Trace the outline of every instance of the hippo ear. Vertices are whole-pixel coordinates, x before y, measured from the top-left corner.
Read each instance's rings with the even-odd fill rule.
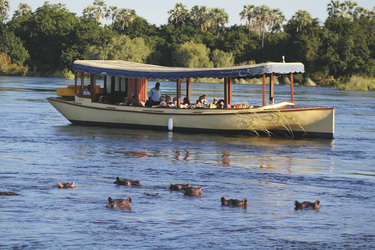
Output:
[[[247,199],[245,198],[242,200],[244,204],[247,204]]]
[[[119,181],[121,179],[118,177],[116,177],[116,180]]]
[[[224,202],[225,200],[224,196],[223,198],[222,196],[221,201]]]
[[[171,183],[169,184],[170,188],[173,184]]]
[[[319,202],[321,201],[317,200],[316,199],[315,204],[319,205],[321,203]]]
[[[108,200],[111,204],[113,201],[114,200],[110,197],[108,197]]]
[[[131,196],[130,198],[129,196],[128,201],[131,202],[132,200]]]
[[[295,199],[294,203],[297,207],[299,203],[297,200],[296,201]]]

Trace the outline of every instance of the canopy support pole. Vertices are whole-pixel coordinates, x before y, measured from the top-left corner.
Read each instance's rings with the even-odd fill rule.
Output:
[[[181,107],[181,79],[177,79],[177,83],[176,81],[177,87],[176,85],[177,89],[177,106],[178,108]]]
[[[263,77],[263,82],[262,97],[262,106],[265,106],[266,104],[265,100],[266,84],[266,75],[264,72]]]
[[[81,89],[80,94],[83,94],[84,88],[84,72],[81,72]]]
[[[107,77],[109,76],[105,75],[104,76],[104,94],[108,93],[107,92]]]
[[[191,93],[191,78],[188,78],[186,84],[186,96],[188,99],[190,103]]]
[[[223,108],[227,108],[228,106],[228,78],[224,78],[224,103],[225,107]]]
[[[291,84],[290,82],[291,86],[291,102],[294,103],[294,86],[293,73],[290,73],[290,80]]]
[[[270,87],[269,100],[269,104],[274,104],[274,73],[272,72],[270,76]]]
[[[232,104],[232,84],[233,80],[232,82],[232,77],[228,77],[228,103],[230,108]]]
[[[78,72],[75,72],[75,85],[74,92],[75,96],[77,93],[77,88],[78,76]]]
[[[96,100],[96,74],[90,74],[90,94],[92,102],[95,102]]]

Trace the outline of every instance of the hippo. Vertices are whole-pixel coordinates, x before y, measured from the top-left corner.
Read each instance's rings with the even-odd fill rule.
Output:
[[[170,183],[170,190],[179,191],[181,191],[185,189],[190,187],[192,185],[188,184],[174,184]]]
[[[203,192],[202,187],[198,188],[196,188],[189,186],[191,187],[188,187],[184,189],[185,195],[192,196],[201,196],[201,195]]]
[[[114,208],[112,209],[121,208],[129,208],[130,204],[131,200],[132,201],[131,197],[129,197],[126,199],[114,199],[110,197],[108,199],[108,205],[105,207],[110,208]]]
[[[115,182],[113,183],[120,185],[124,185],[128,186],[135,185],[140,185],[141,183],[142,182],[138,180],[134,181],[129,179],[122,179],[119,177],[117,177]]]
[[[60,181],[58,184],[58,188],[74,188],[75,187],[75,183],[74,182],[62,184]]]
[[[18,196],[19,194],[12,192],[0,192],[0,196]]]
[[[295,210],[306,208],[311,208],[316,210],[320,209],[319,208],[320,201],[318,200],[314,201],[316,202],[311,202],[305,201],[301,203],[299,203],[296,199],[294,202],[295,206]]]
[[[247,199],[245,198],[242,200],[234,199],[230,199],[226,200],[223,196],[221,199],[221,205],[224,206],[243,206],[247,205]]]

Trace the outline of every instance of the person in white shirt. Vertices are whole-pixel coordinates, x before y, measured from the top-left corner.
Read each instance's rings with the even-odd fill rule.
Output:
[[[149,103],[152,105],[156,105],[160,104],[161,91],[160,87],[160,83],[158,81],[155,85],[155,87],[150,90],[149,95]]]

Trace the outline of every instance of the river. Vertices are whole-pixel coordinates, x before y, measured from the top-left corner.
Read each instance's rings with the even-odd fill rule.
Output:
[[[71,124],[49,104],[46,98],[55,95],[56,87],[64,87],[73,82],[62,79],[17,77],[0,77],[0,158],[0,191],[16,192],[20,196],[0,196],[0,248],[29,249],[157,249],[193,249],[306,248],[310,249],[333,248],[375,248],[375,93],[340,91],[328,88],[295,86],[295,103],[301,104],[336,107],[335,139],[308,139],[274,138],[238,135],[187,134],[175,132],[77,126]],[[251,105],[261,105],[261,85],[233,85],[233,102],[246,101]],[[222,84],[192,83],[192,97],[207,94],[209,101],[222,95]],[[204,188],[202,197],[189,197],[180,192],[169,190],[169,183],[185,183]],[[108,196],[115,198],[132,198],[131,209],[106,209]],[[303,201],[320,200],[320,210],[294,210],[294,200]],[[247,207],[221,207],[221,197],[228,199],[248,199]],[[119,186],[113,183],[117,176],[142,181],[142,186]],[[289,86],[275,86],[275,100],[289,99]],[[175,95],[173,82],[162,82],[161,88],[164,94]],[[64,183],[74,181],[77,186],[73,189],[57,189],[59,180]],[[156,82],[150,81],[149,88]]]

